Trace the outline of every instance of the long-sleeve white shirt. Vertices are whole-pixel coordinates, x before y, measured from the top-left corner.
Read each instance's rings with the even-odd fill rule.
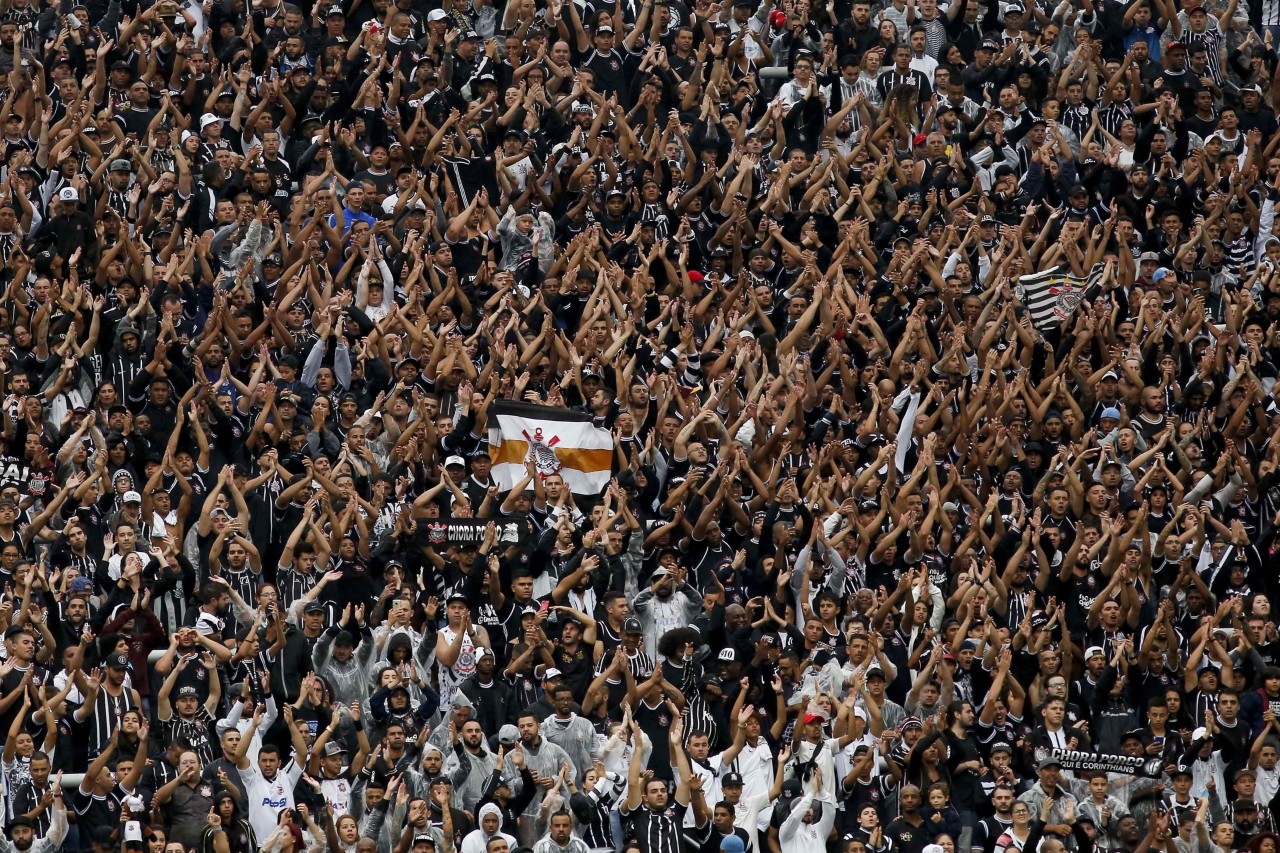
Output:
[[[779,842],[782,853],[826,853],[826,840],[834,823],[836,812],[835,806],[829,802],[820,804],[821,813],[813,823],[804,822],[806,814],[816,801],[812,795],[806,795],[797,802],[788,817],[779,830]]]

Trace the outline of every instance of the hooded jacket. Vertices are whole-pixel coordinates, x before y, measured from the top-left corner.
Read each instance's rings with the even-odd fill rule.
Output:
[[[499,808],[502,821],[501,831],[508,834],[519,834],[519,820],[538,788],[527,767],[519,768],[520,785],[512,785],[512,781],[502,766],[495,768],[486,784],[484,792],[479,802],[481,806],[491,804]],[[494,792],[503,785],[513,791],[519,788],[519,793],[511,796],[504,805],[494,798]]]
[[[487,803],[479,809],[477,820],[478,827],[467,835],[463,840],[460,853],[486,853],[488,843],[492,838],[500,837],[506,840],[510,849],[514,850],[519,844],[515,837],[501,830],[502,809],[494,803]],[[500,818],[500,827],[498,831],[491,834],[484,831],[483,827],[485,817],[491,814]]]
[[[473,753],[464,746],[461,740],[454,744],[452,750],[446,752],[442,770],[453,781],[454,803],[462,803],[464,808],[473,806],[481,797],[487,782],[497,764],[497,756],[489,751],[487,743],[482,739],[479,754]]]

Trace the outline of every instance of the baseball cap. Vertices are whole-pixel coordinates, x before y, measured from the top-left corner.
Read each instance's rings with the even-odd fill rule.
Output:
[[[498,733],[498,740],[501,745],[514,745],[519,738],[519,730],[515,725],[509,724],[504,724],[500,729]]]
[[[331,740],[324,745],[323,756],[328,757],[347,753],[346,748],[339,743]]]
[[[141,495],[136,491],[131,490],[124,493],[122,500],[123,504],[137,503],[141,504]]]
[[[1101,655],[1105,656],[1104,650],[1099,646],[1092,646],[1085,650],[1084,659],[1087,661],[1095,655]]]
[[[316,600],[311,600],[304,605],[303,612],[306,613],[325,613],[325,606]]]
[[[643,634],[643,629],[641,623],[636,617],[629,617],[623,620],[621,630],[623,634]]]
[[[721,780],[721,786],[724,787],[734,787],[732,786],[742,787],[744,783],[741,775],[735,772],[729,772],[724,775]]]
[[[1140,262],[1152,262],[1159,263],[1159,256],[1156,252],[1148,251],[1141,254],[1139,260]]]
[[[79,202],[79,192],[73,187],[68,186],[61,189],[58,195],[59,200],[63,202]]]
[[[127,655],[123,653],[115,653],[107,657],[106,664],[108,668],[119,669],[127,669],[129,665],[129,660]]]
[[[194,686],[188,686],[190,685],[181,687],[178,691],[177,696],[178,699],[189,697],[194,698],[198,696],[198,692]]]
[[[1061,767],[1061,763],[1060,760],[1052,755],[1048,755],[1040,759],[1036,768],[1041,771],[1053,767]]]
[[[460,455],[454,455],[447,457],[444,463],[445,467],[456,465],[465,467],[465,460]]]
[[[1100,419],[1108,419],[1119,420],[1121,416],[1120,410],[1116,407],[1108,407],[1103,409],[1100,415]]]
[[[428,13],[427,18],[428,23],[446,19],[449,15],[442,9],[435,9]]]
[[[132,164],[130,160],[123,158],[117,158],[119,159],[112,160],[109,165],[109,171],[116,172],[132,172],[133,170]]]
[[[558,668],[550,667],[544,671],[542,678],[544,682],[559,678],[562,674]]]

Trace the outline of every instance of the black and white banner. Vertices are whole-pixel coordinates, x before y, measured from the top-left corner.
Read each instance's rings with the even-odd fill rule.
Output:
[[[429,543],[434,547],[453,545],[471,545],[478,546],[483,542],[487,526],[491,523],[495,524],[497,539],[497,547],[504,549],[509,546],[526,544],[528,537],[528,523],[524,515],[497,520],[466,518],[442,518],[420,523],[420,527],[425,531]]]
[[[1163,772],[1163,761],[1159,758],[1094,753],[1085,751],[1061,749],[1052,749],[1047,753],[1061,763],[1062,768],[1078,772],[1102,772],[1159,778]]]

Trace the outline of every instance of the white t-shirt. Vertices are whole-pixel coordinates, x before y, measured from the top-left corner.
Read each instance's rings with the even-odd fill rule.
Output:
[[[334,779],[320,779],[321,790],[327,803],[333,807],[333,815],[335,820],[344,815],[350,813],[352,784],[347,778],[341,776]]]
[[[293,793],[294,787],[302,775],[302,768],[291,759],[278,770],[274,779],[268,780],[263,776],[256,762],[250,762],[248,768],[239,771],[246,788],[249,820],[256,837],[266,839],[276,830],[280,811],[286,808],[292,809],[295,805]]]
[[[1280,789],[1280,763],[1269,771],[1260,766],[1255,768],[1256,780],[1256,787],[1254,798],[1256,802],[1270,803]]]
[[[773,756],[766,740],[761,736],[758,746],[753,747],[749,743],[745,744],[733,763],[727,766],[722,765],[724,772],[731,771],[739,773],[743,780],[743,788],[741,796],[743,800],[764,796],[766,799],[773,782]]]

